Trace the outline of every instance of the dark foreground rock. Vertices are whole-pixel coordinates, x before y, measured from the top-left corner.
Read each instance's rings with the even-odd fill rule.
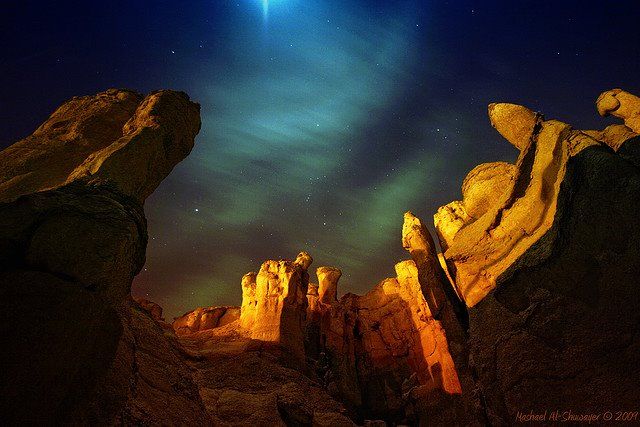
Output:
[[[75,98],[62,105],[33,135],[0,152],[0,310],[3,348],[0,384],[2,422],[105,424],[201,424],[209,421],[188,369],[172,342],[146,312],[130,299],[131,281],[144,264],[147,235],[142,203],[173,167],[189,153],[200,126],[199,106],[182,93],[163,91],[144,96],[128,91],[111,90],[94,96]]]

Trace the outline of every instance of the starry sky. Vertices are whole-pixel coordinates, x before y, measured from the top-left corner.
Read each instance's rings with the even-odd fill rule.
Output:
[[[311,253],[317,265],[334,265],[343,269],[340,291],[362,293],[393,272],[394,263],[407,257],[400,244],[402,213],[409,209],[429,223],[438,206],[460,198],[460,185],[467,172],[479,163],[498,160],[513,161],[518,153],[489,126],[485,111],[489,102],[516,102],[582,128],[602,128],[611,122],[598,117],[593,104],[599,92],[618,86],[640,94],[640,4],[636,1],[570,1],[300,0],[35,2],[26,0],[3,2],[0,18],[0,148],[30,134],[59,104],[73,96],[91,94],[116,86],[146,92],[163,88],[182,90],[202,105],[202,129],[192,154],[173,171],[146,203],[150,237],[145,268],[134,282],[133,292],[162,304],[169,319],[197,306],[240,304],[240,276],[257,270],[264,259],[294,257],[302,249]]]

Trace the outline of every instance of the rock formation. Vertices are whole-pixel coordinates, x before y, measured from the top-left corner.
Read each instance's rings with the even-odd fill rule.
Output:
[[[258,274],[250,273],[244,276],[242,281],[243,291],[243,299],[240,317],[240,323],[248,332],[252,339],[265,342],[278,343],[294,357],[300,361],[304,361],[304,351],[302,347],[306,314],[308,279],[307,269],[313,260],[306,252],[301,252],[295,261],[283,260],[276,261],[270,260],[263,263]]]
[[[134,301],[142,308],[151,315],[154,320],[160,322],[164,322],[165,320],[163,316],[163,310],[161,306],[153,302],[143,298],[139,297],[133,297]]]
[[[338,268],[332,267],[320,267],[315,271],[318,279],[318,285],[317,292],[319,301],[324,304],[331,304],[337,301],[337,284],[342,274],[342,273]]]
[[[463,200],[455,205],[458,210],[442,208],[434,218],[446,260],[456,286],[469,309],[470,353],[490,424],[509,425],[518,412],[553,410],[596,413],[615,407],[637,407],[637,392],[640,388],[639,354],[640,296],[636,289],[640,275],[640,226],[635,217],[640,204],[640,141],[637,137],[640,99],[619,89],[602,93],[597,102],[598,112],[624,118],[626,126],[614,125],[602,131],[582,131],[511,104],[494,104],[488,112],[495,128],[522,152],[514,166],[505,166],[501,177],[474,183],[473,170],[465,182],[471,181],[472,193],[481,194],[472,187],[481,186],[486,201],[480,215],[470,215],[465,207],[478,205],[468,199],[469,190],[463,190]]]
[[[223,307],[218,307],[198,308],[183,315],[175,319],[172,325],[177,335],[184,335],[216,328],[229,324],[239,319],[240,315],[240,307],[221,306]]]
[[[462,200],[443,205],[433,217],[442,254],[421,220],[407,211],[402,228],[402,244],[412,258],[395,264],[395,276],[383,280],[365,295],[337,295],[341,269],[324,266],[316,269],[317,284],[310,283],[311,256],[303,251],[293,260],[269,260],[241,279],[242,307],[212,307],[195,309],[167,324],[157,303],[130,296],[131,280],[144,264],[147,237],[142,202],[191,149],[200,125],[198,107],[182,94],[164,90],[144,97],[133,92],[112,90],[90,97],[75,98],[61,106],[33,135],[0,153],[0,326],[4,340],[0,388],[2,420],[10,423],[185,425],[291,425],[340,426],[408,423],[418,425],[510,425],[518,413],[570,410],[577,414],[636,409],[640,387],[640,295],[640,225],[636,219],[640,203],[640,99],[617,88],[598,97],[597,112],[621,118],[626,123],[583,132],[514,104],[490,104],[490,124],[520,152],[517,163],[483,163],[469,172],[462,185]]]
[[[181,159],[189,153],[200,125],[199,108],[185,94],[168,91],[155,92],[145,97],[130,91],[111,90],[92,96],[74,98],[57,109],[33,134],[0,153],[0,253],[1,325],[4,346],[0,387],[4,423],[138,424],[187,423],[199,424],[208,419],[198,391],[174,341],[163,338],[163,330],[130,297],[131,281],[144,264],[147,235],[142,202]]]
[[[462,396],[463,384],[471,394],[473,384],[467,365],[463,330],[445,290],[449,286],[438,260],[433,240],[418,218],[407,212],[403,229],[403,244],[414,259],[396,264],[396,277],[386,279],[364,296],[349,295],[337,300],[337,284],[342,272],[334,267],[320,266],[316,271],[318,284],[308,284],[308,270],[312,258],[303,252],[293,261],[265,261],[258,274],[250,273],[242,278],[243,298],[242,310],[237,328],[222,328],[211,335],[199,337],[206,342],[209,338],[234,335],[262,343],[278,343],[287,353],[307,362],[308,375],[314,376],[335,398],[345,403],[354,419],[380,418],[392,422],[428,417],[444,423],[449,418],[472,423],[476,402],[470,397]],[[450,339],[456,350],[450,349]]]

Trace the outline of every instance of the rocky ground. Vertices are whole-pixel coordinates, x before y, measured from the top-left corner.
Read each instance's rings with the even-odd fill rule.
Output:
[[[120,89],[73,99],[62,105],[33,135],[0,152],[0,327],[3,339],[0,413],[7,424],[268,425],[510,425],[520,413],[571,410],[574,415],[638,410],[640,383],[640,226],[636,218],[640,203],[640,98],[618,89],[602,93],[596,104],[598,112],[624,120],[601,131],[581,131],[514,104],[489,105],[490,124],[521,153],[515,164],[489,163],[474,168],[461,185],[463,198],[440,208],[434,218],[438,240],[436,245],[420,218],[405,213],[400,241],[410,258],[396,264],[396,276],[382,280],[365,295],[338,295],[339,268],[320,265],[311,279],[312,256],[302,251],[295,260],[269,260],[239,281],[244,296],[238,307],[201,307],[167,323],[158,304],[131,296],[131,281],[144,264],[147,239],[143,202],[173,167],[189,153],[200,127],[199,106],[182,93],[162,91],[145,96]]]

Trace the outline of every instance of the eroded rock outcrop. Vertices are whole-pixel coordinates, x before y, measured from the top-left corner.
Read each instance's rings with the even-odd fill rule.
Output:
[[[463,192],[463,201],[458,203],[459,213],[443,207],[434,218],[452,279],[469,309],[470,354],[489,422],[500,426],[512,423],[517,413],[540,412],[553,408],[571,409],[575,413],[599,413],[614,407],[633,406],[640,384],[640,335],[640,294],[636,291],[640,274],[640,226],[635,218],[640,204],[639,138],[635,134],[640,103],[637,97],[617,89],[603,93],[597,101],[598,112],[624,118],[626,126],[613,125],[602,131],[579,131],[562,122],[543,119],[541,115],[511,104],[495,104],[488,112],[495,128],[521,151],[515,166],[504,170],[503,185],[485,188],[489,193],[484,214],[475,217],[466,212],[467,192]]]
[[[451,420],[471,424],[476,421],[477,409],[472,393],[474,387],[467,367],[463,329],[450,300],[451,295],[458,301],[440,266],[433,240],[419,219],[407,212],[403,228],[402,244],[414,258],[396,264],[396,277],[384,280],[364,296],[350,294],[338,299],[338,282],[342,274],[339,268],[324,266],[316,268],[317,284],[309,284],[308,270],[313,259],[304,251],[294,260],[271,260],[263,263],[258,274],[248,273],[242,278],[243,300],[239,319],[224,326],[182,334],[181,341],[194,357],[200,355],[219,364],[219,357],[249,353],[258,349],[263,354],[270,354],[284,368],[294,367],[305,374],[336,401],[343,402],[352,418],[361,422],[367,419],[383,419],[389,422],[429,420],[441,423]],[[205,362],[194,365],[201,374],[199,382],[201,388],[217,388],[210,376],[210,368]],[[176,329],[191,317],[199,317],[202,310],[196,310],[173,323]],[[213,400],[206,404],[209,411],[219,416],[220,404]],[[273,411],[273,405],[262,401],[260,410]],[[319,411],[315,403],[309,411]]]
[[[268,260],[263,263],[258,273],[249,273],[243,277],[243,300],[239,322],[247,330],[250,337],[255,340],[280,344],[285,349],[295,358],[301,361],[305,360],[303,346],[307,301],[308,275],[307,270],[313,259],[305,252],[301,252],[294,261],[284,260]]]
[[[170,422],[207,423],[207,416],[190,374],[174,344],[148,314],[130,299],[131,280],[144,264],[147,236],[142,202],[181,159],[189,153],[200,126],[199,109],[184,93],[163,91],[144,96],[130,91],[110,90],[94,96],[75,98],[60,106],[34,134],[0,152],[0,277],[4,369],[1,384],[3,421],[93,424],[160,424]]]
[[[414,421],[427,413],[436,420],[439,416],[436,411],[455,412],[455,404],[450,396],[460,395],[462,391],[456,367],[452,357],[445,332],[441,324],[432,317],[431,310],[424,297],[418,279],[418,269],[413,261],[404,261],[396,265],[397,277],[384,280],[368,293],[362,296],[348,294],[333,306],[321,330],[326,339],[325,348],[334,370],[327,380],[335,384],[328,384],[364,417],[382,419],[389,421]],[[434,405],[436,401],[447,404]]]
[[[450,297],[456,298],[447,282],[438,260],[433,240],[418,218],[407,212],[403,226],[402,243],[414,259],[396,263],[396,277],[383,280],[370,292],[362,296],[347,294],[338,301],[320,303],[309,318],[318,323],[321,356],[330,359],[330,366],[323,376],[330,391],[345,401],[358,417],[385,420],[389,422],[416,422],[445,423],[455,420],[460,423],[470,424],[482,419],[473,396],[474,385],[466,363],[466,345],[463,329],[455,313]],[[321,270],[317,280],[322,281]]]
[[[611,115],[623,119],[626,126],[636,133],[640,133],[640,98],[634,95],[620,89],[614,89],[602,93],[598,98],[596,102],[597,109],[600,115],[605,116]]]
[[[509,104],[492,104],[488,110],[493,125],[515,146],[522,149],[514,170],[504,167],[506,178],[502,181],[495,179],[490,180],[500,185],[493,185],[469,176],[465,181],[467,187],[464,194],[475,193],[473,187],[480,186],[492,196],[485,198],[485,212],[475,217],[468,214],[466,205],[475,203],[463,199],[460,208],[462,214],[456,213],[453,218],[445,217],[441,209],[436,215],[435,223],[445,243],[447,264],[454,273],[456,286],[459,293],[468,306],[472,307],[494,288],[497,283],[515,262],[527,263],[526,251],[535,243],[539,243],[537,257],[549,256],[554,233],[553,225],[556,217],[558,197],[566,171],[566,164],[569,157],[592,145],[598,145],[597,141],[578,131],[574,131],[566,124],[556,121],[544,121],[541,116],[522,107]],[[448,222],[455,224],[456,231],[452,232]],[[512,132],[510,126],[511,120],[517,125]],[[546,237],[546,244],[540,239]],[[476,173],[477,167],[470,175]]]
[[[395,277],[384,279],[367,294],[338,296],[339,268],[323,266],[316,269],[317,284],[308,283],[312,257],[303,251],[293,260],[270,260],[242,278],[242,306],[198,308],[166,325],[159,305],[130,295],[131,280],[144,264],[147,235],[142,203],[175,164],[189,153],[199,126],[198,107],[183,94],[163,90],[144,97],[133,92],[111,90],[92,97],[75,98],[62,106],[33,135],[0,153],[0,329],[3,339],[1,386],[3,422],[150,425],[352,425],[370,419],[425,425],[512,425],[517,413],[570,410],[576,413],[594,413],[635,407],[640,386],[640,307],[640,223],[635,219],[640,206],[640,98],[618,89],[603,93],[596,102],[599,114],[617,116],[626,122],[597,131],[580,131],[514,104],[491,104],[488,111],[492,126],[521,152],[516,163],[490,162],[474,168],[462,183],[462,199],[441,207],[434,218],[442,254],[421,220],[408,211],[403,218],[402,244],[412,258],[395,264]]]
[[[236,321],[240,318],[240,307],[222,306],[217,307],[198,308],[183,315],[175,319],[172,325],[177,335],[191,334],[196,332],[208,330],[224,326]]]
[[[137,303],[146,311],[151,315],[153,319],[159,322],[164,322],[165,320],[163,316],[163,310],[161,306],[153,302],[141,297],[133,297],[134,301]]]

